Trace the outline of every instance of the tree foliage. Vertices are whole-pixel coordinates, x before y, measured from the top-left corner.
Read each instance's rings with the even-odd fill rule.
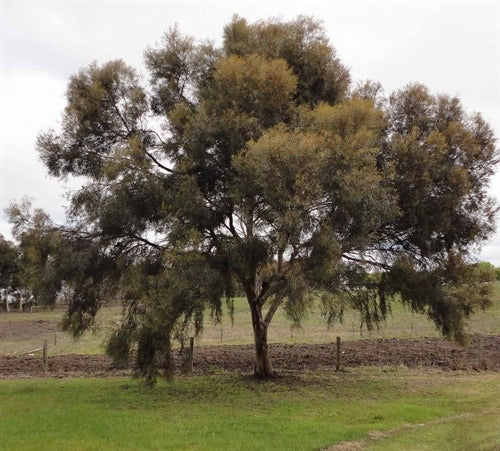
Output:
[[[69,299],[69,305],[62,325],[77,337],[94,324],[94,319],[103,299],[109,296],[116,284],[117,263],[112,256],[105,253],[98,242],[86,235],[80,234],[76,231],[56,226],[42,209],[33,210],[30,201],[25,199],[17,204],[13,204],[7,211],[13,224],[13,234],[18,242],[19,264],[19,286],[29,292],[37,305],[52,306],[64,288]]]
[[[7,312],[9,309],[10,296],[16,292],[20,286],[19,275],[20,271],[19,254],[17,246],[13,243],[8,241],[0,234],[0,301],[4,301]]]
[[[105,295],[102,286],[120,286],[127,307],[124,322],[109,341],[108,350],[123,362],[136,344],[139,370],[150,381],[161,366],[168,371],[171,339],[183,337],[190,323],[200,332],[207,305],[216,321],[220,316],[222,299],[230,301],[238,285],[244,292],[250,308],[255,339],[255,376],[268,378],[274,374],[267,347],[267,330],[277,309],[283,307],[292,321],[298,324],[314,299],[319,299],[328,322],[340,319],[347,304],[359,311],[366,327],[374,327],[387,316],[391,301],[400,298],[414,310],[426,312],[446,336],[463,339],[465,318],[488,303],[490,280],[482,269],[466,264],[470,249],[492,233],[495,207],[485,192],[497,158],[493,133],[480,115],[467,115],[456,97],[432,94],[421,84],[411,84],[385,98],[379,83],[367,81],[351,89],[349,72],[338,59],[319,22],[303,16],[291,22],[263,21],[252,24],[236,16],[225,28],[222,47],[181,35],[177,29],[167,32],[159,46],[145,50],[145,62],[150,75],[150,88],[144,87],[137,73],[121,61],[89,65],[70,79],[61,130],[41,133],[37,148],[50,174],[59,177],[84,176],[88,182],[72,195],[67,226],[54,232],[63,242],[59,275],[73,284],[74,292],[65,325],[77,333],[89,326]]]

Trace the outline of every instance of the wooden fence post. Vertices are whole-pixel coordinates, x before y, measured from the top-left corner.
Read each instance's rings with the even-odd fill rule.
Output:
[[[44,373],[47,373],[48,369],[48,341],[46,338],[43,343],[43,349],[42,353],[43,363],[43,367]]]
[[[190,337],[189,359],[188,364],[188,368],[189,374],[192,374],[193,368],[194,349],[194,337]]]
[[[193,370],[194,345],[194,337],[190,337],[190,345],[186,355],[183,367],[183,374],[187,375],[191,375]]]
[[[481,370],[485,370],[487,369],[487,365],[486,361],[484,357],[484,340],[482,336],[479,336],[479,367]]]
[[[341,367],[341,339],[342,338],[338,337],[336,339],[336,371],[339,372]]]

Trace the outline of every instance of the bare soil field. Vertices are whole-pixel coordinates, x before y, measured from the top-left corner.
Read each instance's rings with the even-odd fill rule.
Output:
[[[481,370],[500,371],[500,336],[477,336],[472,338],[467,346],[461,346],[456,343],[435,338],[421,339],[390,339],[347,341],[342,343],[342,364],[344,368],[371,365],[381,367],[402,365],[411,368],[435,367],[445,370],[458,370],[477,371]],[[335,369],[335,343],[324,344],[273,344],[270,348],[274,366],[279,371]],[[253,364],[253,348],[250,344],[240,346],[217,346],[195,347],[194,368],[195,375],[219,372],[251,373]],[[116,376],[130,374],[134,371],[132,363],[128,368],[115,368],[108,357],[103,355],[70,355],[49,356],[48,377]],[[0,356],[0,378],[20,378],[44,376],[40,357],[36,355],[29,356]],[[175,357],[178,368],[181,366],[181,357],[177,351]]]

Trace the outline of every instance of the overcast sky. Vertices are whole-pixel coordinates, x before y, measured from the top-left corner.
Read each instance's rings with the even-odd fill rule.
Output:
[[[313,16],[322,20],[328,35],[344,64],[349,66],[353,80],[370,79],[381,81],[387,94],[414,81],[423,82],[434,92],[443,92],[459,96],[467,110],[481,112],[495,130],[496,136],[500,136],[499,91],[500,57],[499,52],[500,14],[498,1],[448,1],[444,2],[370,1],[265,1],[241,2],[207,1],[203,2],[61,1],[17,1],[0,0],[1,34],[0,135],[0,233],[10,238],[10,228],[3,211],[11,201],[27,196],[33,198],[34,205],[46,209],[57,222],[64,220],[65,191],[76,186],[70,179],[66,183],[48,177],[34,150],[36,134],[48,128],[56,128],[65,104],[65,88],[69,77],[80,68],[95,60],[100,63],[119,58],[134,66],[147,77],[143,65],[143,50],[157,42],[164,31],[177,24],[182,32],[203,39],[208,38],[220,44],[223,27],[235,13],[251,21],[273,17],[292,19],[301,14]],[[500,266],[500,232],[483,246],[478,257]],[[496,174],[491,186],[491,193],[500,203],[500,173]]]

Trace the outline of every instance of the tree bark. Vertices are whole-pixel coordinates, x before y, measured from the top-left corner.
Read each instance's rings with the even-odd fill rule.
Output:
[[[255,354],[254,377],[261,379],[267,379],[276,377],[276,374],[273,368],[269,354],[267,339],[268,326],[264,320],[262,314],[262,306],[254,302],[249,301],[252,317],[252,323],[254,334],[255,350]]]

